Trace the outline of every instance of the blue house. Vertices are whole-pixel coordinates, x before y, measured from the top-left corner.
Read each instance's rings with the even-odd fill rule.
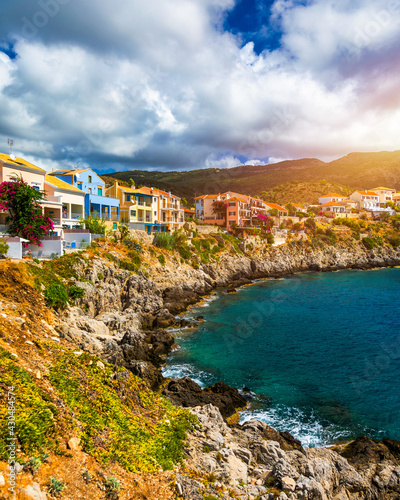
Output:
[[[105,190],[105,183],[92,169],[75,169],[71,170],[54,171],[49,174],[58,178],[69,184],[74,186],[81,190],[85,193],[85,216],[95,216],[107,221],[118,221],[120,217],[120,200],[106,195]]]

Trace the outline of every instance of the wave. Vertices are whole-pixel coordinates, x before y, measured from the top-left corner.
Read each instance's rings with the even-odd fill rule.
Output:
[[[287,431],[294,437],[300,441],[303,447],[308,448],[329,446],[338,441],[354,439],[354,430],[340,428],[336,425],[323,422],[316,417],[314,413],[309,414],[298,408],[290,407],[286,407],[282,405],[277,405],[267,409],[251,410],[246,410],[241,413],[240,423],[242,424],[247,421],[253,418],[260,420],[276,430],[280,432]],[[368,429],[360,429],[358,434],[362,436]]]

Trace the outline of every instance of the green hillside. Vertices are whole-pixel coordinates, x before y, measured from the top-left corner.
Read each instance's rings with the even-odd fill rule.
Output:
[[[289,202],[302,204],[303,203],[317,204],[318,198],[329,193],[337,193],[343,195],[349,195],[354,191],[350,187],[341,185],[339,183],[323,180],[321,181],[308,181],[310,182],[295,181],[278,185],[271,189],[263,191],[258,196],[267,201],[274,202],[282,205]]]
[[[102,178],[117,179],[127,182],[132,179],[138,184],[156,187],[174,193],[191,201],[197,196],[207,193],[216,193],[230,190],[252,195],[269,190],[279,185],[296,181],[307,182],[324,180],[353,188],[373,188],[379,185],[400,189],[400,151],[392,152],[366,153],[353,153],[334,161],[327,163],[314,158],[285,161],[274,164],[253,166],[249,165],[226,169],[202,169],[182,172],[174,171],[167,172],[135,170],[105,174]]]

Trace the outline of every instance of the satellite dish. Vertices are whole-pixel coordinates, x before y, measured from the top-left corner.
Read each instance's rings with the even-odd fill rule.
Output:
[[[80,178],[80,174],[79,173],[75,175],[77,176],[75,177]]]
[[[11,160],[15,161],[16,160],[16,156],[14,154],[10,154],[10,156]]]

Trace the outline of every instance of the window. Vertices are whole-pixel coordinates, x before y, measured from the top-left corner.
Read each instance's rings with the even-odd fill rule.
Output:
[[[77,185],[78,189],[82,190],[83,188],[83,183],[82,182],[78,182]]]
[[[102,196],[102,188],[100,187],[98,187],[98,193],[96,193],[100,196]]]
[[[88,177],[88,182],[91,183],[92,183],[92,177],[90,174]]]
[[[32,185],[32,188],[37,191],[40,191],[40,186],[36,185]]]
[[[131,215],[132,217],[136,217],[136,210],[131,210]]]
[[[154,215],[156,218],[157,214],[157,211],[154,211]]]
[[[230,207],[234,207],[235,206],[235,202],[230,202],[229,205]]]
[[[156,202],[157,200],[157,199],[155,196],[153,199],[154,204]]]
[[[126,201],[131,201],[131,195],[127,194],[126,197]]]
[[[235,211],[231,211],[230,213],[229,211],[229,216],[235,216],[236,214],[236,212]]]
[[[117,228],[117,223],[115,222],[113,222],[113,230],[116,230]]]

